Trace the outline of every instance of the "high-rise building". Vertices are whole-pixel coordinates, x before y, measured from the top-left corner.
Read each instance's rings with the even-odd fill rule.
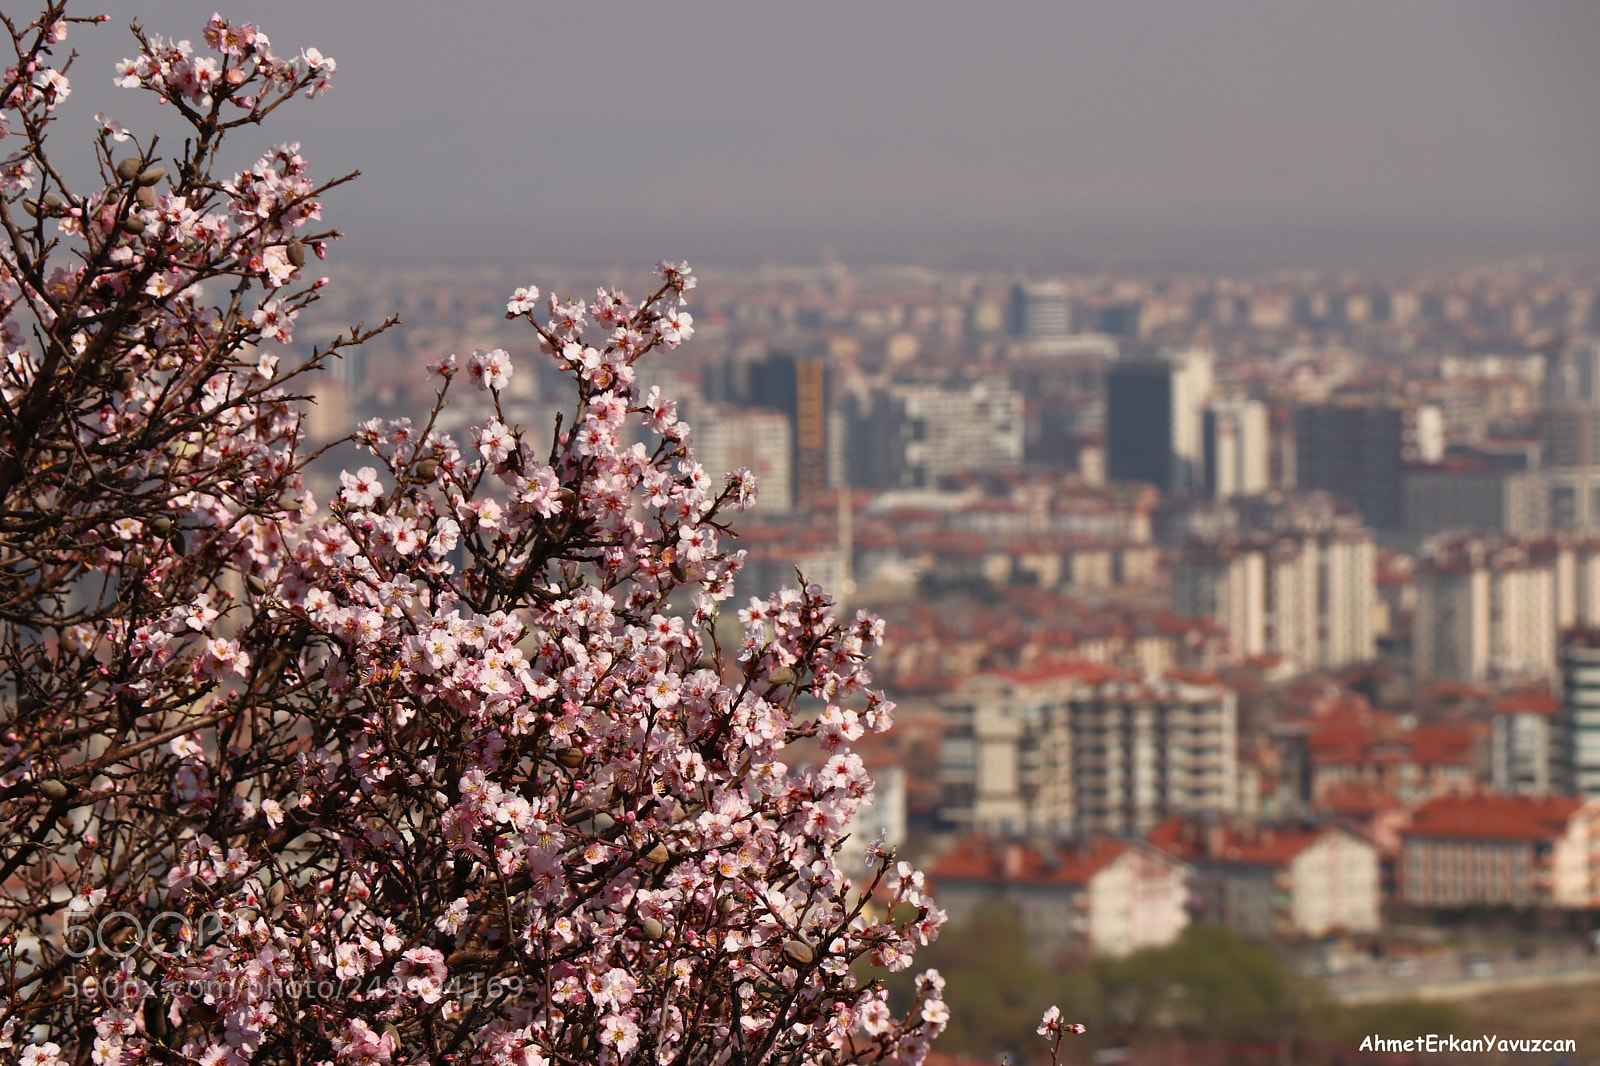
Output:
[[[1559,406],[1566,403],[1578,403],[1590,406],[1600,406],[1600,339],[1584,338],[1570,343],[1548,358],[1545,377],[1545,397],[1547,406]]]
[[[1212,402],[1204,411],[1204,467],[1206,488],[1215,498],[1264,493],[1269,487],[1270,444],[1268,410],[1261,402],[1243,398],[1229,398]]]
[[[1563,641],[1560,652],[1561,708],[1558,737],[1562,783],[1565,791],[1592,799],[1600,796],[1600,629],[1571,630]]]
[[[1190,544],[1172,563],[1172,609],[1181,616],[1214,618],[1227,634],[1232,653],[1242,658],[1275,652],[1302,669],[1334,669],[1372,659],[1376,650],[1373,614],[1376,597],[1374,544],[1370,530],[1342,526],[1247,536],[1224,536]]]
[[[1550,566],[1554,572],[1556,604],[1555,609],[1557,631],[1563,633],[1570,629],[1600,627],[1600,538],[1592,534],[1557,533],[1530,542],[1529,553],[1532,558]]]
[[[1600,408],[1580,400],[1569,400],[1546,407],[1539,415],[1542,466],[1560,468],[1585,467],[1600,464]]]
[[[1023,282],[1012,286],[1010,323],[1012,334],[1040,355],[1062,351],[1071,335],[1071,311],[1069,294],[1064,284],[1057,282]]]
[[[1545,688],[1510,692],[1496,701],[1491,714],[1491,783],[1498,792],[1534,795],[1543,795],[1558,791],[1563,777],[1560,757],[1561,703]]]
[[[1419,539],[1441,533],[1455,532],[1529,534],[1548,528],[1547,481],[1543,471],[1469,462],[1409,466],[1403,473],[1402,528],[1409,535]]]
[[[1600,528],[1600,464],[1576,467],[1540,469],[1534,472],[1543,490],[1545,527],[1554,530],[1593,529]]]
[[[1052,833],[1145,833],[1173,812],[1232,813],[1238,802],[1236,695],[1226,686],[1177,678],[1103,679],[1069,668],[1055,675],[980,675],[945,701],[946,729],[941,766],[941,819],[953,825],[995,831]]]
[[[1413,672],[1416,677],[1450,679],[1471,683],[1533,677],[1550,677],[1555,672],[1557,591],[1554,568],[1548,560],[1533,558],[1519,545],[1497,545],[1466,538],[1436,545],[1433,556],[1419,564],[1416,574],[1417,600],[1412,633]]]
[[[727,408],[699,405],[692,413],[694,420],[693,437],[697,459],[712,478],[714,487],[719,488],[725,475],[740,468],[749,468],[758,478],[756,509],[760,511],[787,511],[793,502],[791,456],[791,425],[786,415],[773,411]]]
[[[1157,358],[1125,358],[1112,365],[1108,373],[1106,417],[1107,470],[1110,479],[1151,482],[1166,492],[1193,492],[1204,484],[1204,441],[1203,408],[1213,388],[1212,354],[1199,348]]]
[[[933,487],[943,477],[964,472],[1011,468],[1023,462],[1026,421],[1022,396],[997,380],[986,380],[960,388],[900,385],[850,398],[850,482],[866,488]]]
[[[1112,366],[1107,377],[1106,434],[1108,477],[1115,480],[1150,482],[1166,490],[1174,489],[1174,428],[1171,414],[1174,402],[1174,373],[1169,363],[1150,360],[1124,360]]]
[[[1366,397],[1298,408],[1295,412],[1297,483],[1300,488],[1325,490],[1355,503],[1370,526],[1383,530],[1397,530],[1403,526],[1403,475],[1406,463],[1439,463],[1444,453],[1443,418],[1440,408]]]
[[[790,426],[789,499],[783,505],[807,509],[814,507],[828,487],[830,385],[825,357],[820,354],[796,355],[782,352],[763,354],[744,351],[732,354],[706,368],[703,384],[706,399],[728,405],[761,408],[786,415]]]

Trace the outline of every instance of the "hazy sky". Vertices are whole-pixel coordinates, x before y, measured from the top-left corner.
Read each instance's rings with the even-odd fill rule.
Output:
[[[631,263],[667,255],[719,262],[816,261],[829,247],[848,261],[1094,266],[1187,261],[1289,265],[1542,250],[1600,254],[1600,3],[1349,0],[1136,0],[1076,3],[999,0],[679,0],[675,3],[272,0],[223,7],[225,16],[258,22],[282,54],[313,44],[340,64],[332,94],[282,110],[263,141],[298,139],[318,176],[359,167],[361,183],[330,198],[328,217],[351,234],[344,255]],[[88,132],[97,109],[144,129],[164,118],[110,83],[110,63],[129,52],[126,20],[137,12],[148,29],[196,39],[216,0],[101,1],[114,21],[68,39],[81,53],[66,127]]]

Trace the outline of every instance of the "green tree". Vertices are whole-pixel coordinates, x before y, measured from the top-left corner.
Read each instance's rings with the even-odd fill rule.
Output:
[[[1187,928],[1172,945],[1138,951],[1122,959],[1099,960],[1094,969],[1105,999],[1107,1020],[1118,1035],[1130,1035],[1154,1028],[1195,1036],[1264,1040],[1281,1038],[1287,1033],[1308,1035],[1331,1010],[1320,987],[1291,975],[1272,952],[1219,925],[1198,925]]]
[[[1073,1020],[1086,1022],[1094,1032],[1101,997],[1097,982],[1091,972],[1049,965],[1039,957],[1020,918],[1010,905],[998,901],[975,912],[961,923],[947,925],[938,940],[918,954],[918,959],[939,969],[947,981],[943,999],[951,1012],[948,1028],[937,1044],[941,1051],[991,1058],[1004,1053],[1014,1062],[1039,1052],[1035,1030],[1045,1008],[1060,1003]],[[895,975],[889,983],[896,1004],[909,1004],[914,990],[910,981]]]

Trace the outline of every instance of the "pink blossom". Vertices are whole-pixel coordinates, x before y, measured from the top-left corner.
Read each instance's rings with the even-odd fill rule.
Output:
[[[475,429],[474,433],[480,454],[492,464],[498,464],[506,460],[515,446],[515,442],[508,428],[496,419],[489,419],[481,429]]]
[[[431,948],[414,948],[405,952],[395,967],[395,976],[400,981],[405,994],[416,997],[425,1003],[437,1003],[441,998],[446,969],[444,957],[438,950]]]
[[[613,1048],[619,1056],[629,1055],[637,1045],[639,1040],[637,1024],[628,1016],[614,1013],[607,1016],[602,1020],[600,1038],[603,1043]]]
[[[340,479],[343,486],[341,497],[348,506],[359,508],[371,507],[383,490],[377,479],[377,471],[371,467],[362,467],[354,476],[347,471],[341,472]]]
[[[469,374],[479,389],[503,390],[509,382],[513,368],[508,354],[502,349],[497,348],[487,351],[475,350],[468,361]]]
[[[535,310],[540,295],[539,290],[536,286],[518,287],[507,302],[507,311],[509,316],[517,316],[529,313]]]

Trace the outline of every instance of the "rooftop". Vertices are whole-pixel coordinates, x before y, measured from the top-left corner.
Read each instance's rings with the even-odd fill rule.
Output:
[[[1537,797],[1479,793],[1474,795],[1439,796],[1422,805],[1414,813],[1412,823],[1404,834],[1409,837],[1452,837],[1490,840],[1531,841],[1551,840],[1565,835],[1570,819],[1584,806],[1584,800],[1574,797]]]

